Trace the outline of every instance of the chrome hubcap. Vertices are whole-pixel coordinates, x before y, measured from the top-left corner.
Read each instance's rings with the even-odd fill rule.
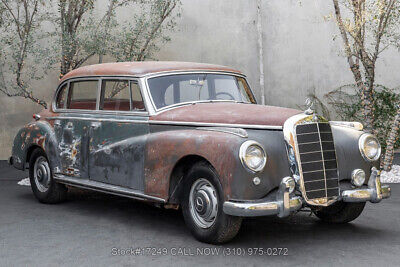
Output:
[[[191,214],[194,221],[199,227],[204,228],[208,228],[212,226],[216,219],[217,214],[218,210],[218,205],[217,194],[215,188],[207,179],[201,178],[194,182],[191,188],[189,199],[189,205]]]
[[[46,158],[42,156],[41,156],[37,158],[37,159],[34,166],[34,181],[36,185],[36,186],[40,192],[46,192],[48,189],[50,184],[51,176],[50,168]]]

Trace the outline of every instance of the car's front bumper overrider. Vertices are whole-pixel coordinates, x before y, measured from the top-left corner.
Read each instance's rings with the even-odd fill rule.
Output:
[[[379,203],[382,199],[389,198],[391,194],[391,188],[387,185],[381,185],[380,179],[380,175],[379,171],[375,168],[373,168],[368,183],[368,188],[363,188],[347,190],[341,192],[341,197],[342,201],[347,202],[364,202],[369,201],[373,203]]]
[[[296,211],[302,207],[302,198],[298,196],[290,196],[289,189],[289,183],[285,177],[280,184],[276,197],[276,200],[274,201],[263,199],[255,201],[225,201],[223,207],[223,211],[227,214],[235,216],[248,217],[259,216],[276,215],[279,217],[284,217],[288,216],[292,212]]]
[[[227,214],[234,216],[248,217],[261,216],[276,215],[279,217],[285,217],[298,210],[303,207],[303,198],[299,196],[292,196],[289,192],[289,185],[285,177],[280,184],[279,189],[276,195],[276,200],[272,201],[268,198],[255,201],[236,201],[232,200],[224,202],[223,211]],[[379,171],[374,168],[373,167],[367,188],[362,188],[346,190],[341,191],[341,195],[339,196],[338,201],[351,202],[365,202],[369,201],[373,203],[377,203],[386,198],[390,198],[391,191],[390,187],[386,185],[381,185]]]

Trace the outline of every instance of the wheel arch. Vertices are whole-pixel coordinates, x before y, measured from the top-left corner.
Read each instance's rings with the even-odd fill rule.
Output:
[[[171,204],[180,204],[181,199],[182,195],[183,183],[184,174],[194,165],[200,162],[204,162],[212,166],[212,165],[207,159],[200,155],[190,154],[191,155],[186,155],[179,159],[174,166],[169,178],[169,198],[168,202]]]
[[[27,151],[25,159],[25,163],[28,163],[29,164],[31,157],[33,153],[36,149],[39,149],[43,151],[44,152],[43,148],[40,146],[36,144],[32,144],[27,150]],[[28,165],[27,165],[28,167],[30,166]]]

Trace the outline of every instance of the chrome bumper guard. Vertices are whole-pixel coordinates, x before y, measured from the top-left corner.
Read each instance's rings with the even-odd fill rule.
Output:
[[[228,201],[224,202],[223,206],[223,210],[226,214],[234,216],[248,217],[259,216],[276,215],[279,217],[284,217],[288,216],[292,212],[296,211],[302,207],[302,198],[297,196],[290,197],[289,190],[289,184],[287,178],[284,178],[280,184],[276,197],[276,201],[259,200],[257,201]]]
[[[368,188],[364,188],[349,190],[342,191],[341,195],[343,202],[364,202],[369,201],[373,203],[377,203],[384,199],[389,198],[391,194],[391,190],[389,186],[385,185],[381,185],[380,178],[380,172],[375,168],[373,168],[370,178],[368,182]]]

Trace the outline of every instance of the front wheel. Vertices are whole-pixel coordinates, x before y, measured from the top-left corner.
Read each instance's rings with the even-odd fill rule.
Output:
[[[365,206],[366,202],[355,203],[341,202],[337,202],[327,207],[317,211],[314,211],[314,214],[320,219],[325,222],[330,223],[334,223],[338,224],[351,222],[360,216]]]
[[[33,192],[35,196],[40,202],[45,203],[52,204],[61,202],[65,200],[67,196],[67,188],[63,185],[55,182],[53,177],[49,162],[46,155],[44,151],[40,149],[36,149],[32,154],[29,164],[29,174],[31,186]]]
[[[227,242],[234,238],[240,229],[242,218],[228,215],[223,212],[223,205],[222,188],[218,176],[213,168],[209,164],[201,162],[193,166],[186,175],[184,186],[184,194],[182,202],[182,207],[184,219],[191,232],[199,241],[208,243],[217,244]]]

